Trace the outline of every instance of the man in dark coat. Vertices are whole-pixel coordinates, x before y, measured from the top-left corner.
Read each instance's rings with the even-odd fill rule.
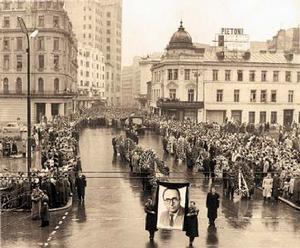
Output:
[[[208,158],[205,158],[203,161],[203,168],[204,172],[203,172],[206,180],[207,179],[209,178],[209,172],[210,162]]]
[[[41,227],[49,226],[49,218],[50,216],[49,211],[49,207],[47,201],[43,201],[42,203],[41,212]]]
[[[83,175],[76,178],[76,180],[75,184],[76,184],[77,191],[78,197],[79,202],[84,201],[85,195],[85,189],[86,185],[87,185],[85,176]]]
[[[206,206],[208,210],[207,216],[209,220],[209,225],[211,226],[215,226],[215,220],[217,217],[217,211],[219,207],[219,195],[216,191],[214,187],[211,187],[211,189],[209,193],[207,195]]]
[[[272,193],[274,198],[277,203],[278,199],[280,192],[280,179],[277,174],[276,172],[273,178],[273,180]]]
[[[158,230],[156,226],[157,222],[157,215],[155,211],[155,207],[152,201],[152,199],[148,199],[148,200],[145,205],[144,209],[146,213],[146,217],[145,230],[149,231],[150,236],[149,237],[149,238],[151,242],[154,238],[154,235],[157,230]]]
[[[214,182],[215,178],[215,174],[216,160],[213,158],[212,158],[209,163],[209,165],[210,177],[212,178],[212,182]]]

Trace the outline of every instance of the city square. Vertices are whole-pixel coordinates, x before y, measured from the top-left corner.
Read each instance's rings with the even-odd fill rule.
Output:
[[[0,5],[1,27],[0,125],[1,247],[123,247],[127,248],[152,247],[298,247],[300,239],[300,132],[300,17],[297,11],[300,7],[297,1],[274,1],[274,12],[261,14],[264,8],[271,4],[267,1],[246,1],[245,6],[237,1],[175,1],[101,0],[1,0]],[[281,15],[282,23],[276,23],[275,15]],[[204,8],[215,12],[212,17]]]

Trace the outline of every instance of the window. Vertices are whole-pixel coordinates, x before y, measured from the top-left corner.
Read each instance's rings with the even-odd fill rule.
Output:
[[[273,80],[274,82],[278,82],[279,80],[279,71],[273,71]]]
[[[168,80],[172,80],[173,76],[172,69],[168,69]]]
[[[263,82],[267,81],[267,71],[262,71],[261,74],[261,81]]]
[[[231,71],[229,70],[225,70],[225,81],[230,81],[231,79]]]
[[[172,79],[177,80],[178,80],[178,69],[174,69],[174,78]]]
[[[108,38],[106,39],[107,43],[110,43],[110,38]]]
[[[37,49],[40,51],[45,49],[44,42],[44,37],[38,37],[37,44]]]
[[[222,102],[223,100],[223,90],[217,90],[217,95],[216,96],[217,100],[216,98],[217,102]]]
[[[3,50],[9,50],[9,38],[5,37],[3,39]]]
[[[111,25],[111,21],[108,20],[107,22],[107,26],[110,26]]]
[[[271,102],[276,102],[277,101],[276,97],[277,99],[277,95],[276,92],[277,94],[276,90],[271,90]]]
[[[38,67],[40,70],[44,69],[44,55],[39,55],[38,58],[39,63]]]
[[[108,34],[111,34],[110,28],[109,30],[108,28],[106,33]]]
[[[260,123],[266,123],[266,111],[261,111],[260,114]]]
[[[23,45],[22,47],[23,43],[23,38],[21,37],[17,37],[16,40],[17,44],[16,45],[17,51],[19,51],[23,49]]]
[[[300,82],[300,71],[298,71],[297,74],[297,82]]]
[[[54,64],[54,70],[59,70],[59,55],[54,55],[53,66]]]
[[[110,54],[107,54],[106,57],[107,60],[110,60]]]
[[[239,81],[243,81],[243,71],[242,70],[238,70],[237,73],[237,80]]]
[[[285,81],[287,82],[291,82],[291,71],[286,71],[285,74]]]
[[[260,98],[261,102],[266,102],[267,98],[267,95],[266,90],[261,90],[261,94]]]
[[[293,90],[289,90],[288,93],[288,101],[289,103],[293,103],[294,93],[294,91]]]
[[[176,89],[169,89],[169,95],[170,99],[176,99]]]
[[[59,16],[53,16],[53,27],[55,28],[59,28]]]
[[[89,67],[89,61],[86,61],[86,67]]]
[[[194,89],[188,89],[188,100],[189,102],[193,102],[194,100]]]
[[[16,83],[16,92],[17,94],[21,94],[22,92],[22,82],[21,78],[17,78]]]
[[[10,60],[10,59],[9,55],[4,55],[3,60],[3,69],[5,70],[9,70]]]
[[[185,80],[190,80],[190,69],[186,69],[184,70],[185,74]]]
[[[17,66],[16,64],[17,71],[22,71],[22,55],[17,55]]]
[[[239,102],[240,90],[234,90],[234,102]]]
[[[8,1],[5,1],[3,4],[3,10],[9,10],[10,8],[10,4],[12,4]]]
[[[40,27],[44,27],[44,16],[38,16],[38,26]]]
[[[111,13],[109,12],[107,12],[106,15],[109,19],[111,17]]]
[[[218,70],[213,70],[213,81],[218,81]]]
[[[9,28],[10,26],[10,18],[8,17],[4,17],[3,26],[3,28]]]
[[[251,90],[250,95],[250,102],[256,102],[256,90]]]
[[[249,122],[250,124],[254,124],[255,122],[255,112],[254,111],[250,111],[249,114]]]
[[[17,3],[17,9],[23,9],[23,2],[19,1]]]
[[[89,77],[89,71],[86,71],[86,77]]]
[[[57,77],[54,81],[54,91],[55,93],[59,93],[59,80]]]
[[[39,4],[39,8],[43,9],[44,7],[45,9],[45,2],[44,1],[40,1]]]
[[[250,82],[254,82],[255,80],[255,71],[251,70],[249,76],[249,80]]]
[[[53,41],[53,49],[54,51],[58,51],[59,49],[59,38],[54,38]]]
[[[9,94],[9,83],[8,78],[4,78],[3,83],[3,93],[5,94]]]
[[[44,93],[44,80],[41,78],[39,78],[38,81],[38,93]]]
[[[275,111],[271,111],[271,124],[276,124],[277,122],[277,112]]]

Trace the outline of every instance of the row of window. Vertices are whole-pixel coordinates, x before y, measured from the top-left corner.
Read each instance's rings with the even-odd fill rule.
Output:
[[[37,50],[45,50],[45,37],[41,36],[37,38]],[[10,42],[10,38],[8,37],[4,37],[3,40],[3,51],[8,51],[11,49]],[[59,51],[60,49],[60,38],[56,37],[53,37],[53,51]],[[19,51],[23,50],[23,38],[21,37],[17,37],[16,40],[16,50]]]
[[[10,16],[4,16],[3,19],[3,23],[2,27],[5,28],[10,28],[11,26]],[[60,17],[58,16],[53,16],[52,23],[52,27],[55,28],[60,28]],[[41,15],[39,16],[38,17],[38,21],[37,26],[38,28],[45,27],[45,16]],[[21,27],[20,26],[18,21],[17,24],[17,28]]]
[[[104,80],[104,74],[100,75],[100,76],[99,78],[99,73],[96,73],[96,77],[97,79],[102,78],[100,79]],[[85,73],[85,77],[90,77],[90,71],[86,71]],[[84,74],[83,70],[80,70],[80,76],[82,76],[83,78]],[[92,76],[93,78],[93,73]]]
[[[80,80],[80,86],[85,86],[90,87],[88,86],[104,88],[104,83],[101,83],[97,82],[94,84],[93,82],[87,81],[84,82],[83,80]]]
[[[10,55],[4,55],[3,58],[3,70],[6,70],[4,71],[10,70]],[[23,67],[23,59],[22,55],[17,55],[16,58],[17,58],[16,63],[16,67],[17,71],[22,71]],[[39,70],[43,70],[45,67],[45,55],[38,55],[38,68]],[[58,55],[53,55],[53,69],[55,70],[59,70],[59,62],[60,56]]]
[[[168,80],[178,80],[178,69],[168,69]],[[249,80],[250,82],[254,82],[258,80],[257,77],[257,72],[254,70],[250,70],[249,73]],[[268,71],[264,70],[260,72],[260,81],[263,82],[267,82],[268,80]],[[273,81],[274,82],[279,82],[280,78],[280,71],[273,71],[272,75]],[[292,71],[285,71],[285,81],[288,82],[292,82],[293,78],[292,75]],[[190,69],[184,69],[184,80],[190,80],[191,78],[191,74],[192,70]],[[162,71],[157,71],[159,72],[154,72],[154,81],[157,82],[161,81],[162,75]],[[237,81],[244,81],[244,71],[242,70],[238,70],[237,73]],[[230,70],[225,70],[225,81],[231,81],[232,75],[232,71]],[[218,81],[219,79],[219,70],[213,70],[212,73],[212,77],[213,81]],[[300,83],[300,71],[298,71],[296,77],[296,81]],[[194,74],[195,78],[197,75],[195,72]]]
[[[16,80],[15,87],[15,93],[20,94],[22,93],[22,82],[21,78],[17,78]],[[8,78],[4,78],[3,81],[3,92],[4,94],[8,94],[10,93],[10,89],[9,86],[10,86]],[[40,93],[44,93],[44,82],[43,78],[39,78],[38,81],[38,85],[37,92]],[[54,93],[59,93],[60,89],[59,84],[59,79],[57,78],[55,79],[54,80],[54,89],[53,87]]]
[[[92,64],[91,68],[94,69],[95,66],[96,68],[95,69],[99,70],[100,68],[99,64],[97,64],[91,63]],[[90,67],[90,63],[91,62],[87,61],[85,63],[85,67],[88,68]],[[83,66],[84,65],[84,61],[82,60],[80,60],[80,65]],[[101,67],[102,71],[105,71],[105,67],[103,66]]]
[[[250,82],[254,82],[257,81],[256,72],[255,70],[250,70],[249,73],[249,80]],[[262,82],[266,82],[268,78],[268,72],[264,70],[260,72],[260,81]],[[273,71],[273,76],[272,74],[273,80],[273,82],[279,82],[280,74],[280,72],[278,71]],[[292,80],[292,72],[290,71],[285,71],[285,81],[287,82],[291,82]],[[219,79],[219,71],[217,70],[213,70],[212,72],[213,74],[212,75],[213,81],[218,81]],[[238,70],[237,73],[237,81],[243,81],[244,79],[243,74],[243,70]],[[231,81],[231,70],[225,70],[225,81]],[[297,74],[297,82],[300,82],[300,71],[298,71]]]
[[[216,92],[216,101],[219,102],[223,102],[223,89],[218,89]],[[260,102],[264,103],[267,102],[267,90],[261,90],[260,93]],[[257,90],[251,90],[250,93],[250,102],[257,102]],[[233,101],[236,102],[240,102],[240,90],[236,89],[233,93]],[[275,90],[271,90],[270,98],[270,102],[277,102],[277,91]],[[294,101],[294,92],[293,90],[289,90],[288,93],[288,99],[287,99],[289,103],[293,103]]]
[[[259,123],[267,123],[267,117],[266,119],[267,114],[266,111],[260,111],[259,114]],[[248,122],[252,124],[255,124],[255,114],[257,114],[253,111],[251,111],[247,114],[249,115],[248,118]],[[271,111],[270,122],[272,124],[276,124],[277,122],[277,111]]]

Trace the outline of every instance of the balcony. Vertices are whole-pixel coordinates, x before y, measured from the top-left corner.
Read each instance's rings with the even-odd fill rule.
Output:
[[[157,102],[157,107],[164,109],[199,109],[204,108],[204,102],[196,101],[180,101],[179,99],[175,99],[163,98],[164,99],[159,99]]]
[[[76,92],[68,91],[67,90],[61,91],[54,90],[52,91],[33,91],[35,90],[31,91],[31,97],[34,98],[72,98],[76,96],[77,94]],[[21,91],[3,90],[5,91],[0,91],[0,97],[3,98],[23,98],[27,97],[27,91]]]

